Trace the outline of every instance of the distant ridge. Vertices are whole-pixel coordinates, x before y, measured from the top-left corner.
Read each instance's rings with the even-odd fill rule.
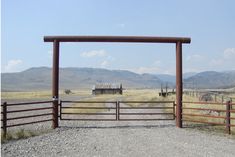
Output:
[[[220,72],[212,71],[207,71],[199,73],[195,75],[184,80],[184,87],[187,88],[198,88],[202,89],[209,88],[230,88],[235,87],[235,70],[231,70],[231,71]]]
[[[175,76],[171,75],[160,74],[156,75],[150,74],[139,74],[125,70],[112,70],[97,68],[77,68],[72,67],[68,68],[60,68],[60,89],[74,89],[89,88],[91,89],[94,84],[99,83],[122,83],[123,88],[160,88],[161,84],[165,84],[165,82],[168,82],[168,86],[173,87],[175,86]],[[1,81],[2,91],[24,91],[43,90],[47,90],[51,89],[51,74],[52,69],[47,67],[34,67],[21,72],[11,73],[1,73]],[[189,77],[184,73],[185,78],[183,82],[185,88],[230,88],[235,87],[235,70],[232,71],[219,72],[211,71],[207,71],[196,74],[194,73],[190,73],[191,77]]]
[[[176,76],[175,75],[165,74],[156,74],[156,76],[160,79],[165,82],[169,82],[173,84],[175,84],[176,78]],[[183,76],[184,79],[186,79],[193,76],[197,74],[198,73],[189,72],[188,73],[184,73]]]
[[[161,80],[157,77],[153,75],[147,74],[142,74],[144,75],[134,73],[126,70],[111,70],[96,68],[60,68],[60,89],[71,89],[88,88],[92,88],[93,85],[97,83],[122,83],[123,88],[158,88],[162,84]],[[21,91],[34,90],[47,90],[51,88],[51,68],[45,67],[40,67],[36,68],[31,68],[21,72],[13,73],[1,73],[2,79],[2,91],[12,91],[17,90],[15,91],[23,90]]]

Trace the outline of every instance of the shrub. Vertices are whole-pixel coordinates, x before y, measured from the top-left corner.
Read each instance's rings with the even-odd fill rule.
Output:
[[[64,92],[66,94],[71,94],[73,92],[69,89],[65,89]]]

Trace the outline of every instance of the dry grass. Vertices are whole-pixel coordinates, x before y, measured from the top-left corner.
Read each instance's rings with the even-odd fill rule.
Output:
[[[30,91],[14,92],[1,92],[1,99],[9,100],[20,99],[24,100],[31,99],[51,99],[51,91],[47,90],[48,91]],[[72,90],[72,93],[68,95],[77,96],[75,95],[82,96],[87,96],[91,94],[90,90]],[[64,90],[60,90],[59,93],[60,96],[65,96]]]
[[[6,141],[13,140],[23,139],[27,138],[40,135],[42,134],[51,132],[53,130],[45,130],[35,131],[20,129],[21,130],[12,131],[8,131],[6,135],[6,139],[3,135],[3,132],[1,132],[1,143],[8,142]]]
[[[89,98],[81,99],[84,101],[102,101],[106,102],[107,101],[113,101],[117,99],[118,97],[118,95],[98,95],[100,96],[96,96]],[[106,109],[65,109],[62,111],[69,113],[91,113],[102,112],[106,111]],[[74,103],[70,106],[75,107],[105,107],[105,103]]]
[[[146,101],[157,100],[159,99],[158,92],[157,90],[153,89],[140,89],[138,90],[126,90],[123,94],[120,100],[125,101]],[[139,106],[144,104],[141,103],[128,103],[128,105],[133,106]]]
[[[1,92],[1,98],[4,99],[8,100],[9,99],[25,99],[40,98],[50,98],[51,96],[51,92],[49,91],[33,91],[29,92]]]
[[[183,116],[184,119],[199,121],[209,122],[216,123],[220,123],[225,125],[225,121],[226,113],[224,112],[220,112],[212,111],[213,109],[218,110],[226,110],[226,105],[218,104],[220,105],[206,104],[189,104],[185,103],[184,102],[183,107],[194,108],[210,109],[208,110],[188,110],[184,109],[183,112],[183,113],[192,114],[204,115],[211,116],[220,116],[225,118],[202,117],[198,116]],[[199,101],[198,98],[186,95],[183,96],[183,101],[188,101],[197,102]],[[217,126],[212,128],[216,129],[215,128],[218,130],[223,130],[224,132],[225,126]],[[235,131],[235,127],[231,127],[232,132],[234,135]],[[235,113],[231,113],[231,117],[235,118]],[[231,120],[231,124],[235,124],[235,120]],[[186,124],[194,124],[196,123],[191,123],[187,122]]]
[[[123,93],[123,95],[114,95],[110,94],[104,95],[100,95],[94,96],[90,98],[83,99],[81,100],[94,101],[120,101],[120,100],[124,101],[128,101],[132,100],[137,101],[148,101],[155,100],[159,99],[157,90],[151,90],[142,89],[138,90],[125,90]],[[66,109],[63,111],[67,112],[76,113],[89,113],[102,112],[106,110],[98,109],[88,109],[90,110],[84,109]],[[71,105],[74,107],[83,107],[87,106],[94,107],[94,106],[105,107],[105,103],[84,103],[86,104],[79,103],[75,103]],[[131,103],[127,105],[134,106],[138,106],[143,104],[141,103]],[[85,91],[81,93],[89,93]]]

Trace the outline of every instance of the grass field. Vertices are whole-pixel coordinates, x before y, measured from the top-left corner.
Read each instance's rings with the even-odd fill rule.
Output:
[[[20,99],[24,100],[37,99],[51,99],[51,91],[27,91],[25,92],[1,92],[1,99],[8,100]],[[88,90],[73,90],[71,94],[69,95],[73,95],[86,96],[90,95],[90,91]],[[66,95],[62,89],[60,92],[59,90],[59,95],[62,96],[66,96]]]
[[[48,100],[51,96],[51,92],[49,91],[33,91],[29,92],[1,92],[1,99],[8,100],[21,99],[25,100],[24,99],[45,98],[45,99],[48,98]]]

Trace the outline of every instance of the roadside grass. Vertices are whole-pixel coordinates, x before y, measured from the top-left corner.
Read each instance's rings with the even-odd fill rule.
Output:
[[[35,131],[29,130],[19,129],[21,130],[9,131],[7,132],[6,137],[6,139],[4,136],[2,131],[1,134],[1,143],[4,143],[11,140],[16,140],[23,139],[36,136],[43,134],[48,133],[52,130],[51,129],[45,130]]]

